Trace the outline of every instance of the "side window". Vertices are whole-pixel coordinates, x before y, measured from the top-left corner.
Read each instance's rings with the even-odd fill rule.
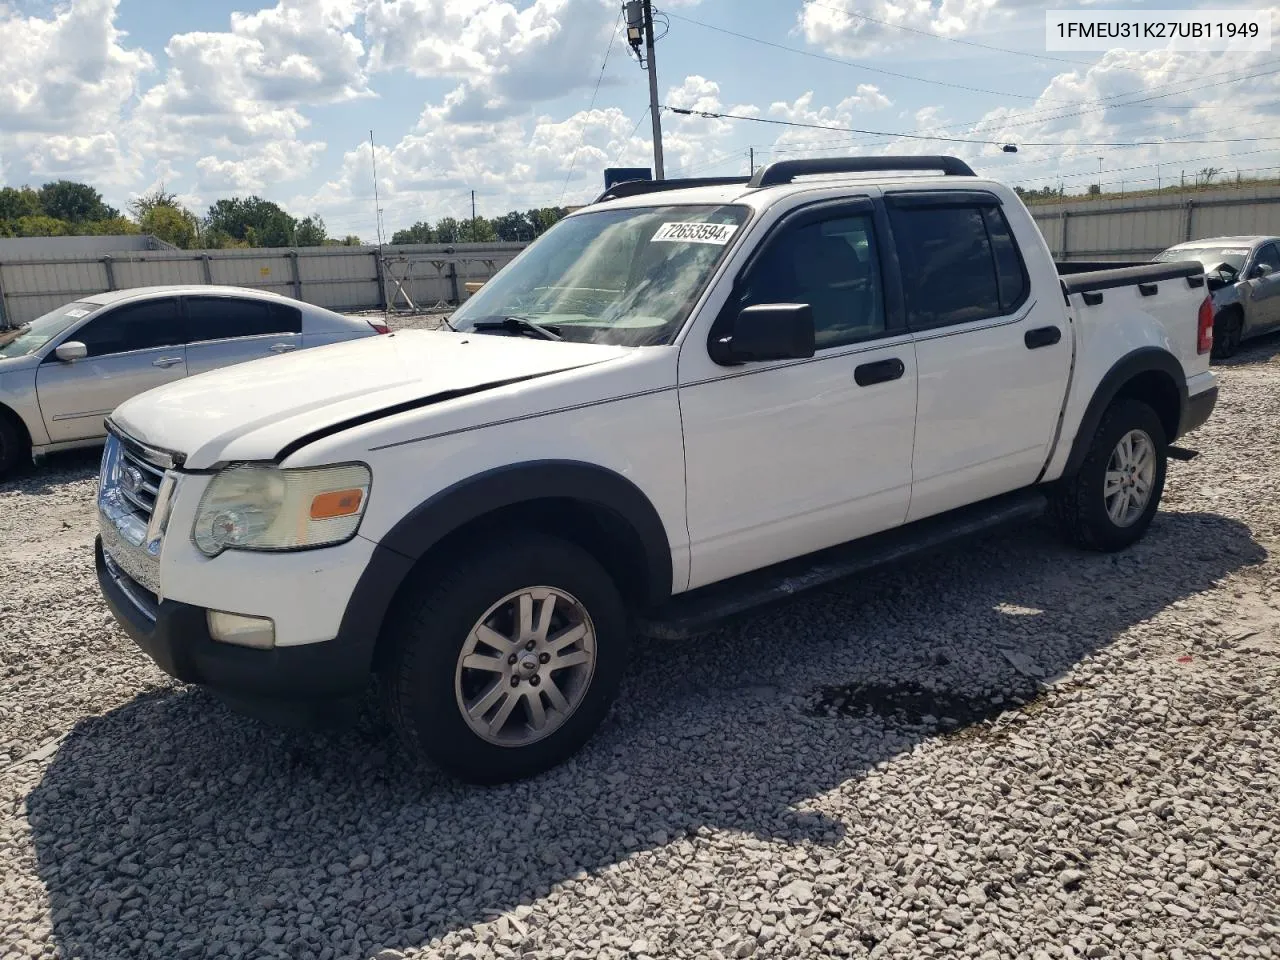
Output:
[[[860,214],[810,222],[783,229],[752,268],[737,308],[768,303],[807,303],[813,308],[816,348],[821,350],[884,335],[886,323],[880,262],[871,215]]]
[[[1010,313],[1024,302],[1029,293],[1029,278],[1011,230],[1002,210],[998,207],[983,207],[983,215],[995,258],[1001,313]]]
[[[88,358],[182,344],[183,340],[176,299],[164,299],[124,305],[102,313],[72,335],[71,339],[85,343]]]
[[[189,297],[186,301],[187,327],[187,341],[193,343],[220,339],[301,332],[301,312],[286,305],[257,300],[211,297]]]
[[[1271,267],[1273,272],[1280,270],[1280,252],[1275,243],[1269,243],[1261,248],[1255,260],[1255,269],[1257,264],[1265,263]]]
[[[895,241],[901,265],[909,325],[913,330],[928,329],[998,316],[1002,313],[1000,285],[997,278],[996,263],[982,208],[974,207],[926,207],[890,208]]]

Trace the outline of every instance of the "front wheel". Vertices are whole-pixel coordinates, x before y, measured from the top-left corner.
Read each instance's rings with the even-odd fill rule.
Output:
[[[406,586],[402,599],[387,625],[390,653],[380,675],[388,714],[402,741],[415,754],[472,783],[499,783],[535,775],[565,760],[587,741],[610,709],[626,659],[627,625],[623,602],[609,575],[591,555],[572,543],[534,533],[519,533],[474,547],[442,569],[422,569]]]
[[[1075,545],[1102,551],[1117,551],[1141,539],[1153,519],[1162,495],[1167,465],[1167,441],[1161,421],[1151,406],[1131,398],[1119,398],[1107,409],[1098,427],[1085,460],[1075,476],[1061,480],[1050,501],[1051,512],[1064,536]]]

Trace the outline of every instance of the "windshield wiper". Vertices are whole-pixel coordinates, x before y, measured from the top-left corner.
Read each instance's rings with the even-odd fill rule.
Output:
[[[558,341],[562,341],[558,326],[544,326],[539,324],[527,317],[516,315],[504,317],[501,321],[489,321],[473,323],[472,330],[479,331],[504,329],[516,333],[531,333],[543,339]]]

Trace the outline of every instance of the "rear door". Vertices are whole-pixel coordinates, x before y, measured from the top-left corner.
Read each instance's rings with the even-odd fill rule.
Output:
[[[51,351],[37,371],[37,394],[44,421],[53,443],[86,439],[104,435],[103,419],[119,404],[138,394],[186,376],[185,351],[177,298],[163,298],[125,304],[100,312],[62,342],[83,341],[88,352],[85,359],[69,362],[59,361]]]
[[[301,312],[295,307],[263,299],[222,296],[190,296],[184,298],[187,339],[187,367],[192,375],[250,360],[291,352],[301,347]]]
[[[1248,294],[1252,307],[1249,312],[1252,323],[1249,333],[1280,328],[1280,248],[1272,242],[1261,247],[1254,256],[1249,267]],[[1262,263],[1271,268],[1265,276],[1258,276],[1257,269]]]
[[[904,191],[885,195],[903,280],[908,325],[914,341],[919,384],[909,522],[1034,483],[1045,461],[1063,403],[1071,362],[1071,335],[1060,295],[1039,301],[1035,291],[1058,292],[1058,280],[1047,255],[1035,258],[1036,274],[1031,276],[997,196],[983,191]],[[1013,212],[1020,223],[1030,220],[1021,210]]]

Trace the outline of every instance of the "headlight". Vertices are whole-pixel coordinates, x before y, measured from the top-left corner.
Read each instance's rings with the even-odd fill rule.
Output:
[[[203,494],[196,517],[192,536],[198,548],[211,558],[226,549],[280,551],[318,547],[344,542],[356,534],[367,500],[372,475],[366,465],[357,464],[301,469],[281,469],[273,466],[248,464],[226,468],[215,476]]]

